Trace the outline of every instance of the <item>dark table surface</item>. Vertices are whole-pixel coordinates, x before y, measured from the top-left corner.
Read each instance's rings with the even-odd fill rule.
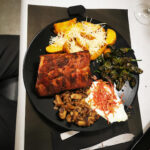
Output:
[[[54,125],[55,124],[51,123],[38,113],[32,105],[27,95],[26,103],[26,107],[25,128],[25,150],[34,150],[32,149],[41,150],[52,150],[52,133]],[[28,7],[28,45],[31,45],[30,44],[33,39],[41,30],[42,29],[50,23],[63,18],[68,18],[67,9],[65,8],[54,7],[40,6],[34,6],[32,5]],[[89,9],[91,10],[87,10],[85,16],[91,17],[95,19],[100,20],[107,23],[118,31],[129,44],[130,46],[130,33],[129,29],[128,20],[127,10],[121,10],[93,9]],[[133,108],[129,117],[127,124],[130,132],[134,134],[137,138],[142,134],[142,129],[140,113],[139,109],[138,98],[136,97],[133,103]]]

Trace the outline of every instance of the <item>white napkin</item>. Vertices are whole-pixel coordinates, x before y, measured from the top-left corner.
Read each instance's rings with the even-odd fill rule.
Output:
[[[64,132],[60,134],[61,140],[64,140],[69,138],[79,133],[78,131],[66,131],[68,132]]]
[[[133,134],[130,134],[130,138],[128,133],[128,137],[126,138],[128,139],[123,139],[126,137],[121,137],[122,135],[126,135],[124,134],[116,136],[104,141],[90,147],[84,148],[79,150],[94,150],[96,149],[105,147],[114,145],[122,143],[125,143],[130,141],[133,140],[134,136]],[[61,139],[64,140],[69,138],[79,133],[78,131],[66,131],[68,132],[64,132],[60,134]],[[119,136],[120,140],[118,142],[118,138]]]

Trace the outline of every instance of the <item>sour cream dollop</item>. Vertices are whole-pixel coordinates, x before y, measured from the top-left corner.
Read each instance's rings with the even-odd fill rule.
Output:
[[[91,107],[94,110],[101,116],[107,120],[111,123],[116,122],[126,121],[128,118],[128,117],[124,109],[124,106],[121,99],[117,94],[116,90],[112,84],[108,84],[107,82],[100,80],[98,80],[93,82],[90,88],[90,92],[88,96],[85,100]]]

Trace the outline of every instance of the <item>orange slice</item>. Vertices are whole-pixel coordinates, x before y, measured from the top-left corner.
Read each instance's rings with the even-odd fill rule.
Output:
[[[63,51],[63,45],[58,45],[54,43],[55,44],[52,44],[46,47],[46,52],[50,53],[54,53]]]
[[[117,38],[116,33],[113,29],[107,29],[107,34],[106,41],[107,45],[111,45],[115,44]]]
[[[106,53],[110,53],[111,51],[111,49],[110,48],[106,48],[103,53],[106,54]]]
[[[97,59],[104,51],[106,49],[106,45],[105,45],[102,47],[97,51],[96,51],[92,54],[91,55],[90,59],[93,60]]]

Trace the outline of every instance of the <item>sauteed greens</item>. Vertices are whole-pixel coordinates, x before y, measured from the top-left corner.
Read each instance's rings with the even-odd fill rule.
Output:
[[[140,74],[144,71],[142,69],[138,68],[138,67],[135,62],[137,61],[141,61],[142,60],[138,60],[131,57],[129,57],[126,55],[130,52],[132,52],[134,51],[130,48],[121,48],[117,49],[113,46],[108,47],[110,48],[111,52],[108,52],[98,57],[97,60],[96,60],[99,65],[98,69],[94,71],[97,72],[99,74],[102,79],[109,81],[116,84],[116,88],[119,92],[121,90],[126,81],[129,81],[129,83],[132,89],[136,84],[136,80],[134,76],[136,74]]]

